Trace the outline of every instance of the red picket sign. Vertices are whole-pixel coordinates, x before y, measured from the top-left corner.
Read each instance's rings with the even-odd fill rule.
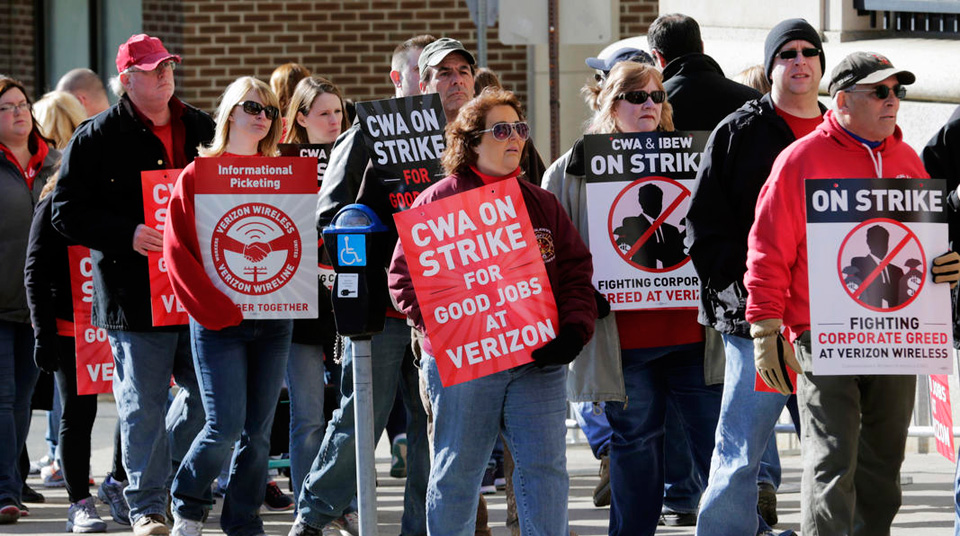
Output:
[[[555,337],[559,325],[556,305],[536,237],[518,183],[512,179],[488,185],[401,212],[394,216],[425,325],[435,355],[443,386],[450,386],[531,362],[531,352]]]
[[[112,383],[114,367],[114,360],[106,331],[91,324],[91,308],[93,292],[92,273],[92,263],[89,249],[82,246],[70,246],[68,251],[74,320],[77,378],[77,394],[82,395],[108,393],[112,392]]]
[[[150,281],[153,326],[187,325],[189,319],[188,314],[176,298],[166,272],[162,252],[147,252]],[[145,225],[162,233],[171,192],[182,169],[166,169],[141,172]]]
[[[956,462],[956,450],[954,444],[952,411],[949,392],[949,375],[930,375],[931,411],[935,437],[937,444],[937,451],[951,462]]]

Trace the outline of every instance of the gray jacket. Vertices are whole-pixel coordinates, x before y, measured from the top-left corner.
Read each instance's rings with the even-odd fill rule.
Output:
[[[606,317],[596,321],[594,335],[571,365],[567,378],[567,397],[572,402],[626,401],[619,338],[614,311]],[[569,175],[566,171],[573,150],[564,154],[548,168],[544,174],[541,186],[555,195],[570,217],[585,243],[589,246],[585,176]]]

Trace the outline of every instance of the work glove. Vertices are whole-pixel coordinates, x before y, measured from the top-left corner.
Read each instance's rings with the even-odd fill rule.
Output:
[[[783,336],[780,329],[782,325],[782,319],[766,319],[752,324],[750,333],[753,338],[755,365],[761,379],[771,388],[785,395],[790,395],[793,391],[793,387],[787,372],[787,365],[799,374],[803,372],[797,360],[792,346]]]
[[[572,327],[568,325],[561,327],[557,337],[541,347],[534,350],[531,355],[536,366],[540,368],[551,365],[566,365],[573,361],[582,350],[584,345],[581,335]]]
[[[34,349],[34,359],[37,366],[43,371],[48,373],[52,373],[59,369],[59,355],[56,340],[52,341],[43,341],[37,340]]]
[[[608,316],[611,310],[610,304],[607,300],[604,295],[599,292],[600,291],[595,290],[595,298],[598,314],[598,319],[602,319]]]
[[[955,287],[960,279],[960,254],[954,251],[951,251],[933,259],[933,263],[932,270],[934,283],[949,283],[951,289]]]

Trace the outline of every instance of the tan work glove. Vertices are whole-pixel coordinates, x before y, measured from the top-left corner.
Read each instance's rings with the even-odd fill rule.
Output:
[[[781,334],[782,319],[765,319],[752,324],[750,333],[753,338],[754,348],[755,365],[761,379],[771,388],[785,395],[790,395],[793,391],[793,387],[786,369],[787,365],[799,374],[803,372],[797,360],[792,346]]]
[[[932,270],[934,283],[949,283],[951,289],[955,287],[960,279],[960,254],[954,251],[951,251],[933,259],[933,263]]]

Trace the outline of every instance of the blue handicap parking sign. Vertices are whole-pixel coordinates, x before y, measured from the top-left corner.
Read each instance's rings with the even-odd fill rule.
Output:
[[[341,234],[337,236],[337,253],[340,266],[366,266],[367,260],[365,244],[365,235],[361,234]]]

